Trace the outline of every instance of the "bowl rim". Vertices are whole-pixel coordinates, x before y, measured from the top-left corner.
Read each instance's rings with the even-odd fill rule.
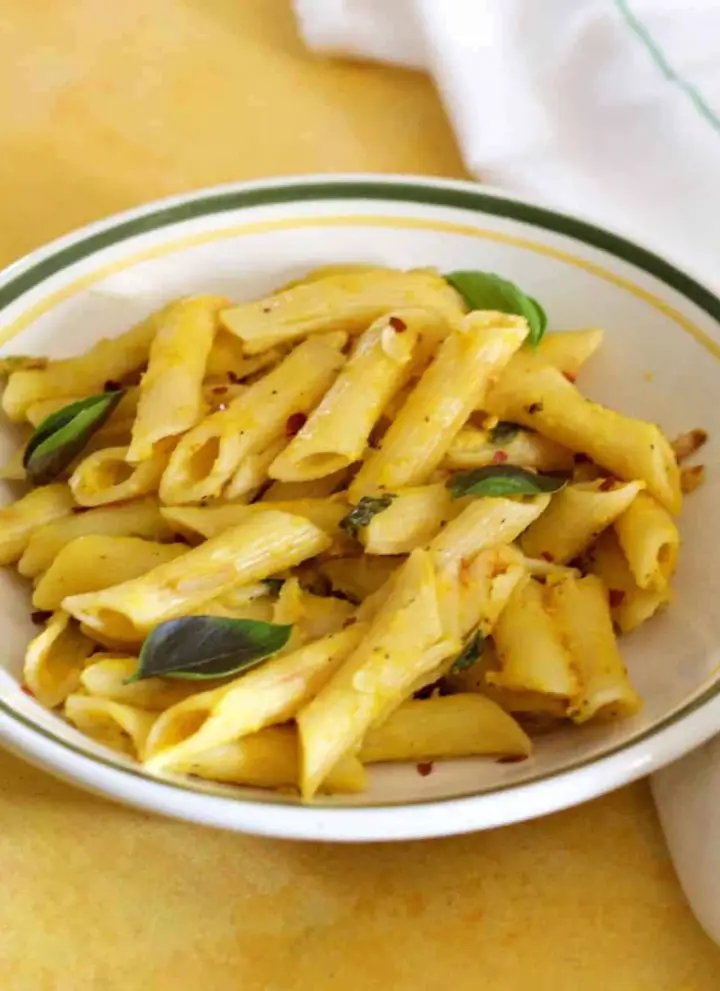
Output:
[[[348,806],[328,804],[293,805],[257,798],[212,794],[91,754],[43,729],[0,697],[0,741],[24,758],[69,781],[134,806],[199,823],[277,837],[347,841],[411,839],[460,833],[519,821],[577,804],[645,775],[705,742],[720,730],[720,679],[716,679],[666,716],[628,741],[555,772],[543,774],[524,782],[499,785],[482,792],[454,797]],[[571,238],[604,251],[652,275],[720,322],[720,300],[700,281],[641,244],[596,223],[503,191],[469,182],[408,175],[342,173],[284,177],[226,184],[159,199],[84,226],[22,257],[0,272],[0,311],[62,269],[110,245],[184,221],[249,207],[335,200],[393,202],[469,210],[477,214],[499,216]]]

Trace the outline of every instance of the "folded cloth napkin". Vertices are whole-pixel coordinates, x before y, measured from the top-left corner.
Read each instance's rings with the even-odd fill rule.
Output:
[[[453,126],[468,171],[485,182],[589,216],[645,242],[720,289],[720,0],[294,0],[299,29],[308,46],[319,53],[384,61],[427,70],[433,77]]]

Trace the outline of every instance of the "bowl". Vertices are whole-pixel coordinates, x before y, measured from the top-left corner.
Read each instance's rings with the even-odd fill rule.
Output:
[[[250,789],[156,778],[85,737],[22,692],[19,679],[25,646],[32,634],[26,589],[7,570],[1,573],[0,619],[5,645],[0,666],[0,742],[28,760],[77,785],[140,808],[213,826],[289,838],[343,841],[396,840],[474,831],[537,816],[589,799],[650,772],[694,748],[720,730],[720,611],[717,606],[715,563],[720,557],[720,476],[713,471],[720,420],[720,301],[691,277],[648,250],[585,221],[472,184],[413,177],[321,176],[232,185],[156,202],[84,228],[22,259],[0,275],[0,353],[40,353],[60,357],[81,351],[99,337],[115,335],[170,298],[197,292],[221,293],[237,300],[253,299],[321,264],[353,261],[404,267],[475,268],[495,271],[516,282],[545,305],[553,331],[599,324],[607,332],[604,346],[583,371],[581,386],[591,398],[660,424],[670,436],[698,425],[710,431],[707,484],[687,500],[681,524],[684,544],[672,608],[622,641],[622,650],[634,683],[646,702],[641,714],[628,721],[565,730],[539,738],[533,758],[517,765],[477,758],[435,763],[433,774],[421,776],[414,764],[374,768],[370,790],[362,796],[326,798],[305,806],[291,797]],[[2,426],[0,456],[7,456],[17,442],[12,426]]]

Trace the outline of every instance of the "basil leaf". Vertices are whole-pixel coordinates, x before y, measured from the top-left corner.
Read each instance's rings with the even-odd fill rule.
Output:
[[[138,669],[125,681],[129,683],[151,677],[160,677],[182,679],[199,679],[225,677],[253,667],[286,645],[292,630],[292,626],[245,619],[240,620],[208,616],[191,616],[165,622],[156,627],[144,641],[139,657]]]
[[[376,497],[364,496],[339,523],[340,528],[352,537],[357,538],[360,529],[367,526],[376,515],[389,507],[396,496],[393,493]]]
[[[466,670],[474,665],[481,655],[484,649],[485,635],[478,629],[469,639],[461,652],[456,658],[451,668],[450,673],[454,674]]]
[[[491,444],[498,446],[512,442],[520,431],[523,429],[520,425],[511,421],[500,421],[488,432],[488,438]]]
[[[125,391],[121,390],[91,397],[71,403],[49,416],[39,424],[26,446],[23,458],[23,465],[31,482],[37,485],[47,484],[59,475],[84,448],[92,435],[104,424],[123,396]]]
[[[507,465],[492,465],[467,471],[456,473],[449,478],[446,484],[450,490],[453,498],[460,498],[466,496],[486,496],[493,497],[519,495],[533,495],[541,493],[553,493],[561,490],[567,483],[567,478],[550,475],[536,474],[524,468]]]
[[[547,327],[547,316],[543,308],[534,298],[527,295],[515,284],[495,274],[478,271],[454,271],[443,276],[461,295],[471,310],[495,310],[500,312],[521,315],[527,320],[529,326],[528,343],[535,347],[541,340]]]

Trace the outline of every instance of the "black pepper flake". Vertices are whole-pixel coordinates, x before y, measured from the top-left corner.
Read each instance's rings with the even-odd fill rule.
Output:
[[[496,763],[503,764],[511,764],[516,763],[523,762],[529,758],[525,755],[508,755],[498,759]]]
[[[36,625],[44,625],[52,616],[52,611],[37,610],[32,612],[31,613],[31,621]]]
[[[530,415],[534,415],[538,413],[542,412],[543,408],[542,402],[535,402],[525,407],[526,412]]]
[[[232,371],[227,371],[227,377],[228,381],[232,384],[238,384],[240,381],[239,377]]]
[[[104,388],[104,392],[114,392],[122,390],[122,384],[115,380],[109,380],[105,381]]]

